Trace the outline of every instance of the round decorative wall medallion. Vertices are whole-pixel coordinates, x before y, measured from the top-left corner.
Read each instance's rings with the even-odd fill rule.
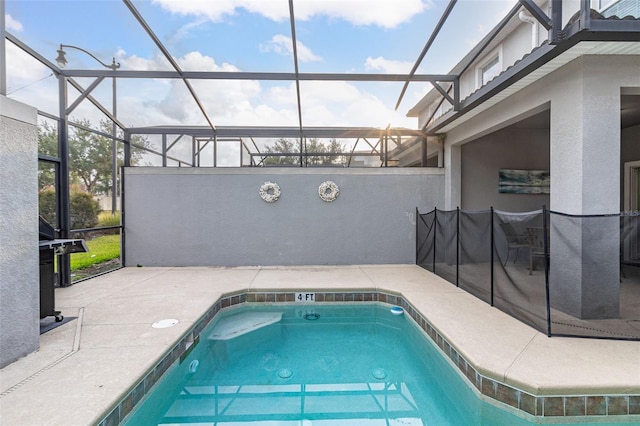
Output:
[[[319,185],[318,193],[321,199],[326,202],[332,202],[338,197],[340,192],[338,185],[331,181],[326,181]]]
[[[276,202],[279,198],[281,194],[281,190],[278,184],[267,181],[260,187],[259,194],[260,196],[265,202],[272,203]]]

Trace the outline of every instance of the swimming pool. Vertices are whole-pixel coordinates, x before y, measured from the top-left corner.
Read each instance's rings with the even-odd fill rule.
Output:
[[[535,417],[524,418],[484,401],[409,317],[392,314],[388,305],[360,303],[356,305],[279,305],[246,304],[222,311],[202,333],[199,341],[182,361],[173,365],[154,389],[124,423],[130,425],[170,424],[267,425],[531,425]]]

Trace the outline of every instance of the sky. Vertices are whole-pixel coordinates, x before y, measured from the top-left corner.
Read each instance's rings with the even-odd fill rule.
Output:
[[[440,0],[293,0],[300,72],[359,73],[409,73],[448,3]],[[184,70],[294,72],[288,0],[134,0],[133,4]],[[172,70],[171,66],[122,1],[113,0],[5,0],[5,22],[7,31],[54,63],[59,43],[81,46],[108,64],[114,57],[124,70]],[[325,82],[300,82],[304,126],[326,126],[417,127],[417,118],[406,118],[406,113],[432,87],[427,83],[411,83],[398,111],[394,110],[403,83]],[[298,126],[295,82],[286,81],[192,81],[207,113],[215,125]],[[118,98],[117,115],[126,126],[166,125],[205,125],[206,121],[181,80],[119,79],[117,83]],[[505,14],[516,2],[504,0],[459,0],[417,73],[447,73]],[[58,115],[57,80],[49,70],[11,44],[7,42],[7,96],[35,106],[41,110]],[[101,65],[83,52],[67,49],[68,69],[100,69]],[[72,119],[87,119],[95,123],[103,117],[90,103],[84,102],[72,113]],[[92,94],[106,106],[111,107],[111,79],[105,79]],[[86,88],[93,79],[78,79]],[[69,91],[70,99],[78,94]]]

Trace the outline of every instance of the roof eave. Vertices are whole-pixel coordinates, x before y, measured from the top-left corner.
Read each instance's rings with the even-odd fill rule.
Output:
[[[590,29],[576,32],[566,40],[556,45],[549,44],[541,46],[530,54],[495,78],[487,84],[460,102],[460,107],[458,111],[451,111],[445,114],[425,129],[425,133],[431,135],[442,132],[444,128],[471,111],[475,108],[529,74],[583,41],[600,41],[604,42],[617,41],[631,42],[640,41],[640,20],[630,21],[625,21],[624,32],[619,25],[620,21],[599,21],[593,20]],[[572,28],[567,28],[567,33],[571,34]]]

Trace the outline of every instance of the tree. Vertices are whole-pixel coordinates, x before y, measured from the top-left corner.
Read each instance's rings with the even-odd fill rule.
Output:
[[[318,139],[312,138],[306,143],[306,153],[316,153],[320,154],[325,153],[342,153],[344,148],[343,148],[342,144],[338,143],[336,139],[331,139],[328,145]],[[310,165],[342,165],[344,162],[344,156],[322,155],[311,155],[307,157],[307,163]]]
[[[46,122],[38,128],[38,150],[41,155],[56,158],[58,149],[57,131],[49,126]],[[38,175],[38,186],[41,190],[45,188],[55,186],[55,165],[51,163],[39,162]]]
[[[94,194],[107,194],[111,185],[112,163],[112,140],[108,138],[89,131],[82,128],[75,128],[75,132],[69,139],[69,148],[70,174],[80,182],[89,193]],[[104,127],[110,127],[107,122],[101,121],[100,126],[100,130],[105,132],[111,130]],[[90,123],[85,120],[81,123],[86,127],[90,127]]]
[[[299,153],[299,145],[287,139],[279,138],[272,146],[266,145],[265,150],[265,154],[282,153]],[[264,165],[294,165],[299,164],[299,156],[268,156],[263,162]]]
[[[344,147],[335,138],[330,140],[328,145],[314,137],[306,142],[306,146],[305,153],[309,154],[303,160],[305,164],[310,166],[329,165],[339,165],[344,163],[344,156],[321,155],[331,153],[343,153]],[[288,153],[299,154],[300,150],[299,143],[282,138],[277,140],[273,145],[267,145],[264,151],[266,155],[276,153]],[[293,156],[268,156],[263,162],[264,165],[299,165],[300,159],[299,155]]]
[[[69,136],[69,156],[70,178],[72,182],[80,183],[86,191],[94,195],[109,193],[111,189],[112,171],[112,147],[113,141],[110,137],[99,134],[77,127],[70,127]],[[58,151],[57,130],[46,123],[39,128],[39,153],[54,158],[58,157]],[[134,135],[131,139],[131,163],[135,164],[141,159],[145,149],[149,147],[150,143],[146,138]],[[53,168],[42,165],[39,171],[39,184],[41,189],[55,184]],[[112,133],[112,126],[110,122],[104,120],[100,122],[99,129],[102,133]],[[117,156],[118,167],[124,165],[124,156],[120,145]],[[91,128],[91,123],[87,120],[83,120],[79,123],[84,127]]]

